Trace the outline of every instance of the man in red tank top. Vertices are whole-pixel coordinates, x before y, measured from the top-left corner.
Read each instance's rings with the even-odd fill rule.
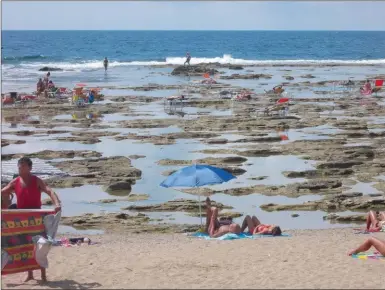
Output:
[[[43,180],[36,176],[31,174],[32,166],[32,162],[30,158],[26,157],[22,157],[18,162],[18,166],[19,176],[14,179],[6,186],[1,190],[1,196],[9,199],[13,192],[16,194],[17,201],[16,206],[17,209],[41,209],[41,192],[44,192],[49,195],[53,202],[55,206],[55,211],[57,212],[61,210],[61,203],[57,195],[51,188],[47,186]],[[41,277],[43,281],[46,281],[46,273],[44,267],[41,270]],[[33,272],[29,270],[26,281],[33,279]]]

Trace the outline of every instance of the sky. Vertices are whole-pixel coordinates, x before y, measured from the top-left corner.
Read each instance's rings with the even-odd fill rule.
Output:
[[[385,11],[385,2],[360,1],[356,2],[302,2],[287,1],[277,2],[222,2],[218,1],[176,2],[135,2],[87,1],[54,2],[42,1],[16,1],[8,2],[2,1],[2,30],[9,30],[378,30],[385,31],[385,17],[380,17]]]

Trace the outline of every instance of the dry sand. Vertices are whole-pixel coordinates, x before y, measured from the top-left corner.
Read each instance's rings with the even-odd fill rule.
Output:
[[[147,234],[126,236],[112,235],[95,236],[93,239],[102,243],[97,245],[67,248],[55,247],[50,253],[47,285],[43,285],[36,281],[22,282],[26,274],[16,274],[3,277],[2,288],[30,289],[75,288],[81,289],[102,288],[278,288],[385,288],[385,262],[381,260],[359,260],[347,256],[347,251],[367,239],[369,235],[355,235],[352,229],[335,229],[328,230],[294,231],[292,237],[264,238],[254,240],[208,241],[181,235],[169,235]],[[381,239],[385,239],[385,233],[372,234]],[[39,273],[35,270],[35,277],[39,279]]]

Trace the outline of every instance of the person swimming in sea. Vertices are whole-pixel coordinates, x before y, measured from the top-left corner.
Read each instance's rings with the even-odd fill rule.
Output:
[[[106,56],[103,62],[103,66],[104,64],[105,71],[107,71],[108,65],[108,60]]]
[[[190,65],[191,56],[189,52],[187,52],[186,55],[186,60],[184,64],[185,66],[187,62],[188,65]]]

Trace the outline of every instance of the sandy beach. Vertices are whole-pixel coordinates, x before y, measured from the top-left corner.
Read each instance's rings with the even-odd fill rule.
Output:
[[[207,289],[211,288],[242,289],[282,288],[363,289],[383,289],[385,285],[383,277],[385,260],[361,260],[348,257],[346,252],[361,243],[371,235],[357,234],[350,228],[324,230],[290,231],[291,237],[262,238],[254,240],[213,241],[201,240],[181,234],[168,235],[152,234],[126,235],[106,235],[94,236],[93,240],[101,243],[96,245],[66,248],[56,246],[49,254],[50,264],[47,271],[49,281],[45,285],[39,283],[39,274],[35,271],[36,281],[22,282],[26,273],[3,277],[2,288],[25,289],[82,289],[105,288],[115,289],[122,288],[172,288]],[[384,240],[385,233],[377,233],[372,235]]]

